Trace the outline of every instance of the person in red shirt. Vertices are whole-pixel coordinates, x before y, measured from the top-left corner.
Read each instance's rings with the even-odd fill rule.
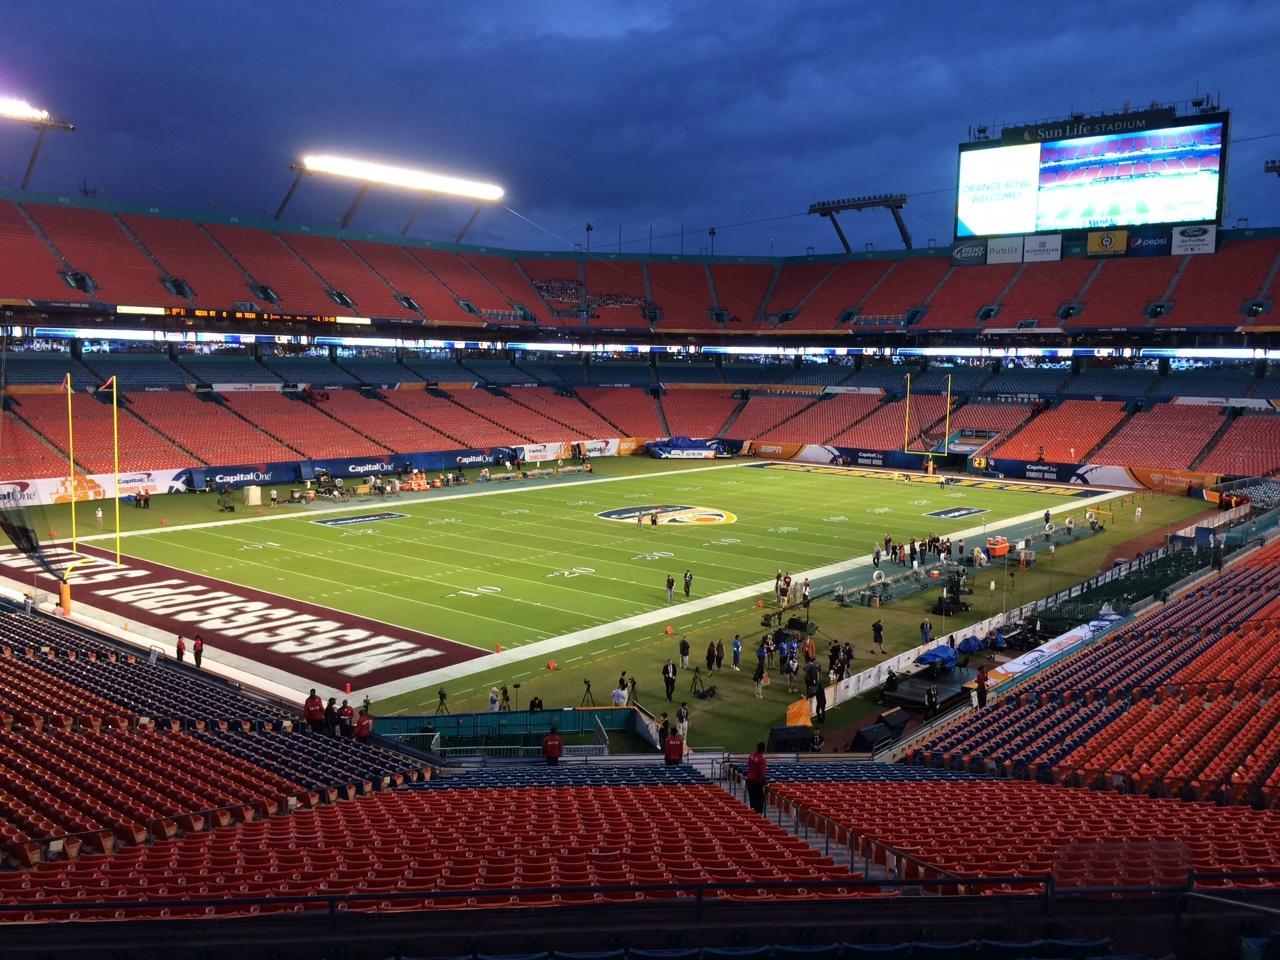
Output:
[[[204,644],[201,636],[197,634],[194,639],[192,647],[194,663],[197,669],[201,667],[201,663]]]
[[[678,731],[673,731],[667,737],[663,745],[665,763],[669,765],[677,765],[683,762],[685,747],[685,741]]]
[[[324,725],[324,704],[322,699],[317,695],[316,690],[312,688],[309,695],[304,702],[303,709],[304,722],[313,733],[323,733]]]
[[[186,647],[185,638],[179,633],[176,643],[176,658],[179,663],[183,662],[185,658]]]
[[[763,815],[765,811],[766,761],[765,752],[766,746],[764,742],[758,742],[755,752],[749,755],[747,765],[746,781],[750,807],[757,813]]]
[[[541,746],[541,753],[548,765],[557,765],[560,758],[563,754],[564,744],[556,725],[552,724],[548,734],[544,739]]]
[[[374,719],[365,708],[361,708],[356,722],[355,733],[355,739],[361,741],[366,740],[372,732]]]
[[[338,711],[339,730],[342,736],[350,738],[354,734],[355,716],[355,710],[349,705],[348,701],[344,699],[341,707]]]

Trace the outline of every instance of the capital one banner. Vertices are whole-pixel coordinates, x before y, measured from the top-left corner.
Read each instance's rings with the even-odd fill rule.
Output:
[[[1062,234],[1032,236],[1024,237],[1023,262],[1042,262],[1057,261],[1062,258]]]

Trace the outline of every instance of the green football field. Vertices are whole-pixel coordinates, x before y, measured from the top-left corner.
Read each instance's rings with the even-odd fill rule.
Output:
[[[767,596],[777,569],[798,573],[827,567],[833,572],[814,581],[820,587],[853,567],[849,580],[865,583],[871,546],[885,536],[954,535],[1049,510],[1081,516],[1095,502],[1070,489],[962,480],[949,488],[919,479],[907,485],[881,474],[788,464],[763,467],[752,462],[713,466],[627,457],[596,461],[595,476],[464,487],[406,498],[366,499],[336,510],[330,504],[279,508],[227,522],[210,495],[158,496],[151,511],[123,510],[124,554],[399,624],[475,646],[491,654],[447,669],[449,675],[411,678],[371,691],[378,714],[429,714],[446,686],[454,711],[485,710],[489,686],[511,685],[518,709],[538,694],[549,708],[580,705],[586,679],[593,680],[597,703],[605,703],[621,669],[639,679],[638,700],[653,710],[665,709],[658,672],[681,634],[688,634],[696,663],[709,642],[741,633],[747,644],[742,673],[717,673],[715,702],[696,705],[693,744],[745,749],[782,718],[793,695],[779,682],[755,699],[748,666],[760,628],[757,601]],[[935,624],[940,636],[1094,574],[1129,541],[1204,511],[1205,504],[1185,497],[1146,496],[1140,525],[1124,501],[1114,504],[1116,521],[1103,533],[1060,548],[1054,565],[992,573],[995,585],[962,620]],[[811,611],[822,640],[853,640],[860,670],[880,660],[867,643],[872,620],[883,619],[888,655],[910,649],[937,591],[928,591],[876,609],[817,600]],[[656,505],[704,509],[671,518],[720,522],[664,523],[655,528],[598,514]],[[688,569],[694,573],[693,597],[667,604],[663,581]],[[831,725],[848,724],[877,707],[853,700],[832,712]],[[54,534],[69,527],[68,507],[56,507],[46,515]],[[404,516],[335,526],[316,521],[345,520],[382,512]],[[83,504],[78,512],[82,537],[92,515]],[[112,535],[91,533],[92,543],[109,548]],[[926,516],[942,510],[967,513],[954,519]],[[679,695],[688,698],[689,680],[681,678]]]
[[[344,515],[282,506],[262,521],[171,529],[125,539],[126,554],[398,624],[486,649],[519,646],[614,623],[667,606],[665,579],[669,573],[677,579],[675,607],[685,603],[681,580],[686,569],[694,575],[691,599],[702,601],[773,579],[777,569],[797,573],[851,560],[866,561],[874,543],[890,532],[897,539],[977,530],[1015,517],[1080,503],[1044,493],[912,483],[770,466],[741,465],[682,469],[633,477],[595,478],[539,486],[534,483],[471,487],[427,501],[369,500]],[[659,509],[661,524],[635,523],[636,508]],[[401,516],[347,523],[352,517],[385,512]],[[974,511],[956,520],[928,514],[947,510]]]

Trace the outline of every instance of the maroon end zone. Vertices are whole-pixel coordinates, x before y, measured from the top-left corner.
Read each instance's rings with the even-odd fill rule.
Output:
[[[321,688],[340,689],[348,682],[361,689],[484,656],[487,652],[453,641],[329,608],[131,557],[116,567],[109,552],[81,545],[80,554],[101,559],[77,567],[71,577],[73,603],[81,603],[156,629],[190,636],[198,632],[211,649],[225,651],[281,671]],[[59,583],[17,550],[0,550],[0,571],[24,583],[35,573],[40,588],[56,593]],[[76,558],[69,550],[54,547],[47,552],[55,564],[64,565]]]

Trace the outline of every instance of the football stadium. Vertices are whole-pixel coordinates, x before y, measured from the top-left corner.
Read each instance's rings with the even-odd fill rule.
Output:
[[[459,957],[551,960],[1277,958],[1280,940],[1280,227],[1229,215],[1230,197],[1271,191],[1280,165],[1241,159],[1266,133],[1216,95],[982,125],[935,147],[951,187],[815,201],[791,222],[804,248],[715,254],[717,227],[673,250],[565,236],[531,215],[556,186],[523,174],[521,156],[473,157],[522,192],[433,163],[430,142],[390,164],[387,151],[295,152],[273,208],[207,203],[159,204],[163,170],[109,192],[59,181],[61,156],[94,171],[79,102],[37,103],[0,86],[0,146],[25,174],[0,180],[0,954],[37,957]],[[244,168],[184,170],[255,193],[259,145],[246,141]],[[937,194],[947,203],[945,239],[915,209]]]

